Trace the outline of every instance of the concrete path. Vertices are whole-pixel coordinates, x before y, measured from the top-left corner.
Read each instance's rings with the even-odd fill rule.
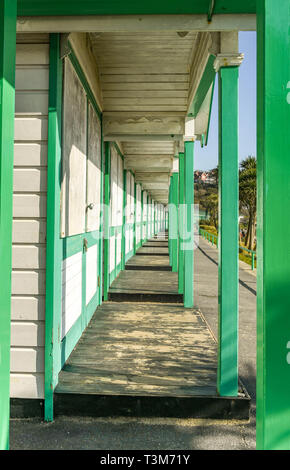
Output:
[[[240,269],[240,362],[239,366],[240,376],[252,398],[252,414],[250,422],[219,421],[191,419],[155,418],[140,419],[132,418],[82,418],[60,417],[52,423],[43,423],[39,420],[11,420],[11,449],[64,449],[139,450],[182,450],[201,449],[234,450],[255,449],[255,367],[256,345],[256,277],[247,269]],[[195,304],[199,307],[212,330],[216,336],[218,323],[217,312],[217,249],[201,238],[199,247],[195,252]]]
[[[251,437],[250,442],[251,447],[255,446],[256,390],[256,271],[252,271],[250,266],[240,261],[239,278],[239,375],[247,390],[251,397],[252,402],[251,411],[250,433]],[[218,249],[199,236],[199,245],[195,252],[195,274],[194,285],[195,305],[200,309],[213,332],[216,338],[218,333],[218,266]]]
[[[239,279],[240,279],[239,286],[239,374],[241,379],[245,385],[252,399],[252,411],[255,412],[256,382],[256,277],[245,263],[240,262]],[[218,253],[217,249],[204,239],[200,237],[198,247],[195,251],[195,272],[194,285],[195,305],[201,310],[216,338],[218,330],[218,299],[217,295],[218,291]]]

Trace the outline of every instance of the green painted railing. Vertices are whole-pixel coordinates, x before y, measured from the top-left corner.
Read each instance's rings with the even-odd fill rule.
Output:
[[[199,231],[200,235],[212,244],[218,246],[218,236],[209,232],[208,232],[205,230],[200,228]],[[240,249],[250,254],[251,254],[251,267],[253,271],[255,267],[255,263],[256,251],[251,250],[243,246],[239,245],[239,249]]]

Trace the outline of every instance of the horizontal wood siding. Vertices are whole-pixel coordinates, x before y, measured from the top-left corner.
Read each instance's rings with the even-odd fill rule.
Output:
[[[17,40],[16,71],[15,132],[13,230],[12,263],[12,314],[11,337],[11,396],[22,398],[44,398],[44,331],[45,309],[45,274],[46,252],[46,202],[47,180],[47,129],[49,74],[49,52],[48,35],[32,35],[18,35]]]

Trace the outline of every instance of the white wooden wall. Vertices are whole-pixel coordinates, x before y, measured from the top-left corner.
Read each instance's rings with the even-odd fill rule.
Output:
[[[122,159],[120,155],[118,153],[118,175],[117,198],[117,225],[122,227],[123,223],[123,201],[124,193],[123,195],[124,181],[124,164]],[[121,261],[122,251],[122,233],[118,233],[117,238],[117,250],[116,259],[117,267]]]
[[[82,251],[69,257],[62,262],[62,318],[61,339],[65,338],[64,337],[82,313]]]
[[[131,217],[131,175],[129,171],[127,171],[126,174],[126,205],[125,209],[126,217],[126,224],[130,223]],[[130,230],[128,229],[126,230],[125,243],[125,254],[129,253],[130,249]]]
[[[140,184],[137,184],[136,189],[136,244],[138,244],[140,242],[141,238],[141,224],[140,226],[142,212],[141,207],[141,194],[142,196],[141,188]]]
[[[79,234],[85,232],[86,200],[87,138],[86,133],[87,100],[86,94],[69,58],[65,58],[64,75],[63,112],[63,136],[62,163],[61,214],[61,233],[63,237]]]
[[[16,70],[16,99],[15,132],[14,175],[13,218],[12,303],[11,346],[11,397],[28,398],[44,398],[44,330],[45,308],[45,274],[46,252],[46,202],[47,180],[47,130],[49,67],[49,53],[48,36],[20,35],[17,39]]]
[[[86,230],[89,231],[99,230],[100,226],[100,221],[101,181],[101,127],[99,119],[90,102],[88,105],[88,146],[87,151],[88,155],[87,162],[87,205],[92,205],[92,209],[87,209],[87,223]]]
[[[122,226],[123,220],[123,171],[124,167],[122,158],[117,151],[114,145],[111,145],[111,176],[110,199],[110,209],[111,207],[110,224],[111,227],[118,227]],[[114,234],[110,236],[110,272],[112,272],[116,266],[121,262],[122,244],[122,233],[117,233],[117,238]]]

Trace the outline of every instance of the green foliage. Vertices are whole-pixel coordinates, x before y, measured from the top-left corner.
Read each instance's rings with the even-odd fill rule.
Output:
[[[240,165],[239,180],[239,188],[240,208],[246,212],[249,219],[246,238],[246,245],[249,249],[253,249],[254,245],[255,228],[257,207],[256,203],[257,199],[256,174],[256,160],[252,155],[243,160]]]

